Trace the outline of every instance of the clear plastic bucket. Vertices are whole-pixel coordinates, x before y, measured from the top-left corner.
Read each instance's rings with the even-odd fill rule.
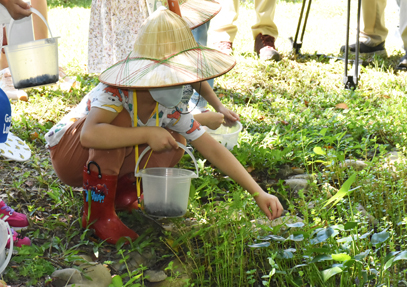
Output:
[[[13,242],[12,237],[13,237],[11,229],[8,223],[0,219],[0,274],[2,274],[8,265],[10,261],[12,254],[13,246]],[[10,244],[8,254],[6,258],[6,249],[7,242],[10,237]]]
[[[17,44],[10,43],[4,47],[12,78],[15,89],[22,89],[51,84],[58,82],[59,78],[58,49],[58,38],[53,38],[52,34],[47,22],[40,12],[31,7],[31,11],[39,16],[44,22],[47,25],[51,38],[44,39]],[[11,20],[8,31],[8,35],[11,35],[13,25],[14,21]]]
[[[230,150],[236,145],[239,137],[239,135],[242,129],[242,125],[241,123],[237,121],[234,125],[229,127],[230,126],[221,125],[218,129],[214,130],[207,128],[206,129],[206,130],[212,137],[223,145]]]
[[[142,178],[142,182],[144,201],[144,209],[147,214],[156,217],[182,217],[186,212],[188,203],[191,179],[199,177],[197,163],[192,153],[183,145],[178,143],[179,147],[184,149],[189,154],[193,160],[196,168],[196,173],[189,170],[174,168],[159,167],[143,169],[136,173],[142,157],[151,149],[148,147],[142,152],[136,165],[136,171],[135,176]]]

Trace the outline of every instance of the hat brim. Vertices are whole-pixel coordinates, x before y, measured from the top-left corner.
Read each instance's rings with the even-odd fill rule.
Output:
[[[25,142],[10,132],[9,133],[7,139],[7,141],[3,143],[0,143],[0,155],[7,158],[9,160],[21,161],[25,161],[29,159],[31,156],[31,151],[30,149]]]
[[[102,73],[99,77],[100,81],[108,85],[128,89],[132,88],[147,89],[189,84],[214,78],[225,74],[235,66],[236,62],[234,58],[217,50],[200,46],[171,56],[164,59],[152,59],[137,57],[132,57],[132,52],[128,58],[117,63]]]
[[[221,9],[221,5],[216,2],[208,0],[188,0],[188,1],[180,5],[180,10],[182,17],[186,22],[191,30],[196,28],[211,20],[215,16],[219,13]]]

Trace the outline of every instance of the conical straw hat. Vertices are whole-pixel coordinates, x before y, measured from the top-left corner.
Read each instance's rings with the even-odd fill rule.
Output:
[[[235,62],[234,58],[219,51],[198,45],[194,39],[192,34],[186,22],[176,14],[162,7],[161,7],[149,16],[139,30],[132,53],[125,59],[117,63],[103,72],[99,77],[100,81],[108,85],[125,88],[136,88],[143,89],[174,86],[187,84],[198,82],[217,77],[227,72],[234,67]]]
[[[188,0],[180,5],[180,9],[182,18],[186,21],[190,29],[193,29],[207,22],[219,13],[221,9],[221,5],[216,2],[208,0]]]

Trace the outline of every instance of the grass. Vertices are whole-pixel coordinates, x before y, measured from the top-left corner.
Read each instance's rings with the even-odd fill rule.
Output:
[[[345,40],[345,17],[346,1],[313,1],[302,52],[306,57],[292,56],[288,37],[294,35],[301,4],[297,1],[279,1],[275,19],[280,31],[277,46],[284,58],[279,62],[260,62],[254,54],[250,28],[255,18],[252,1],[242,4],[238,22],[239,32],[234,43],[237,65],[232,71],[216,80],[215,90],[225,105],[239,113],[244,127],[237,147],[232,151],[263,188],[279,196],[289,214],[303,219],[277,224],[269,224],[251,198],[238,186],[195,153],[200,166],[200,178],[193,181],[187,217],[197,224],[191,227],[185,219],[171,220],[176,227],[175,232],[164,231],[147,218],[137,213],[130,216],[121,213],[123,220],[144,236],[129,246],[111,246],[94,240],[91,231],[80,229],[82,200],[80,192],[61,183],[54,173],[44,141],[43,135],[88,92],[97,84],[97,76],[86,74],[89,3],[60,1],[49,2],[49,21],[55,35],[59,36],[60,65],[80,82],[70,93],[48,87],[29,90],[29,102],[13,102],[13,132],[27,141],[33,152],[32,158],[26,163],[0,162],[2,197],[17,210],[29,214],[31,225],[26,233],[33,241],[33,246],[19,249],[3,276],[9,284],[28,286],[44,286],[51,280],[49,276],[55,270],[74,266],[79,254],[88,254],[111,267],[111,273],[121,275],[125,283],[132,277],[134,286],[149,285],[143,281],[145,267],[124,271],[114,270],[112,261],[131,261],[132,252],[148,252],[156,254],[157,259],[150,268],[166,270],[169,285],[184,279],[187,286],[402,286],[406,285],[406,165],[407,121],[406,74],[394,72],[394,68],[402,54],[398,41],[393,35],[398,19],[394,3],[388,3],[386,18],[390,32],[386,44],[389,58],[374,58],[362,69],[358,89],[354,91],[345,90],[342,82],[343,62],[314,56],[315,51],[335,55]],[[285,167],[302,169],[312,176],[308,189],[295,193],[285,186],[281,170]],[[363,169],[343,168],[345,160],[362,160],[367,164]],[[192,161],[186,155],[178,166],[193,169]],[[398,162],[391,164],[387,154],[398,151]],[[355,26],[355,7],[352,3],[352,34]],[[181,271],[175,267],[177,258],[183,263]],[[182,270],[188,273],[188,277],[182,277]]]

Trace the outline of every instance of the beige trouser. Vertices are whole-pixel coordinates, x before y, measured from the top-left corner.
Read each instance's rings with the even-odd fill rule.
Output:
[[[239,13],[239,0],[220,0],[222,8],[219,14],[212,19],[211,24],[211,29],[214,35],[215,41],[229,41],[233,42],[237,32],[237,26],[233,23],[238,19]],[[260,32],[264,35],[269,35],[277,38],[278,34],[277,26],[274,23],[274,18],[276,6],[276,0],[255,0],[255,10],[257,18],[256,24],[252,26],[253,40]]]
[[[374,46],[379,44],[385,40],[388,34],[388,30],[385,26],[385,19],[384,14],[387,2],[387,0],[362,0],[362,8],[363,18],[361,32],[361,41],[363,41],[370,46]],[[399,28],[405,50],[407,47],[407,0],[400,0],[400,26]]]

